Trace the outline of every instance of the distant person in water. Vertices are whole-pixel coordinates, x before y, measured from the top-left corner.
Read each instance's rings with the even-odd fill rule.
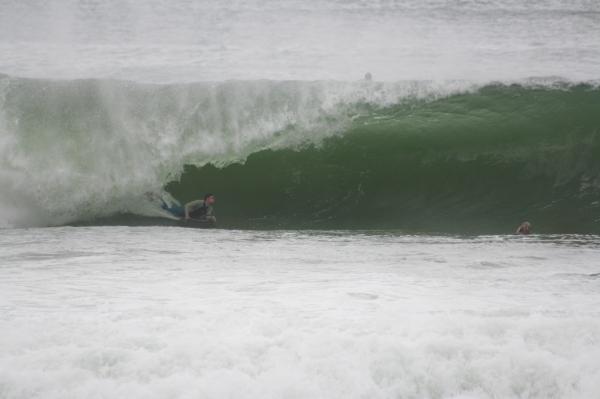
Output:
[[[527,221],[525,221],[519,225],[516,231],[516,234],[527,235],[531,233],[531,223]]]
[[[209,222],[216,223],[216,217],[214,213],[213,205],[215,204],[216,200],[214,194],[206,194],[203,200],[197,200],[186,203],[184,207],[184,217],[186,220],[191,219]]]

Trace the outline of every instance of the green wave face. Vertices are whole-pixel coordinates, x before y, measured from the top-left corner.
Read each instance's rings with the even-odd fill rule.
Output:
[[[386,108],[363,106],[362,116],[355,119],[347,130],[318,144],[308,144],[292,149],[265,150],[253,153],[245,161],[219,168],[210,164],[200,167],[187,165],[179,180],[167,184],[167,190],[184,201],[199,197],[208,191],[216,194],[219,219],[222,227],[259,228],[305,228],[394,229],[466,233],[511,233],[519,223],[525,220],[532,222],[535,232],[600,232],[600,89],[587,85],[560,87],[531,87],[498,85],[485,87],[473,93],[456,95],[429,102],[412,101]]]

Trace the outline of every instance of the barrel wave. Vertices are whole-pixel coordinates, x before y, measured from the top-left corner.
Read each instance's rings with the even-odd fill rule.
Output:
[[[180,181],[168,185],[174,194],[191,198],[198,187],[219,193],[223,219],[232,225],[280,227],[293,226],[325,228],[399,228],[417,231],[481,232],[508,232],[520,221],[530,219],[544,232],[574,232],[599,231],[600,223],[600,116],[597,111],[600,100],[599,90],[584,86],[559,89],[488,86],[475,93],[456,95],[430,102],[417,102],[375,110],[353,124],[341,135],[327,139],[319,145],[309,145],[299,149],[266,150],[250,155],[245,163],[219,168],[208,166],[202,168],[188,167]]]
[[[533,222],[536,232],[600,233],[600,91],[594,83],[568,83],[553,79],[481,84],[462,82],[304,82],[244,81],[167,85],[154,85],[105,80],[53,81],[0,77],[0,127],[2,131],[1,216],[4,225],[49,225],[79,223],[147,223],[156,220],[152,205],[144,203],[144,192],[165,190],[183,202],[210,192],[217,194],[219,225],[226,228],[397,229],[415,232],[443,232],[469,234],[509,232],[524,219]]]

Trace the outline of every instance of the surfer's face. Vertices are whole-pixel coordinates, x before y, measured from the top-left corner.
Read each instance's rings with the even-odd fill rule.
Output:
[[[211,205],[215,203],[215,198],[214,196],[210,196],[206,198],[206,203],[209,205]]]

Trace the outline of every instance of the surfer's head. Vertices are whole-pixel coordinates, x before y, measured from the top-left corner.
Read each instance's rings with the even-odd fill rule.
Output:
[[[214,204],[215,202],[215,197],[213,194],[209,193],[204,196],[204,200],[205,204],[210,205]]]

